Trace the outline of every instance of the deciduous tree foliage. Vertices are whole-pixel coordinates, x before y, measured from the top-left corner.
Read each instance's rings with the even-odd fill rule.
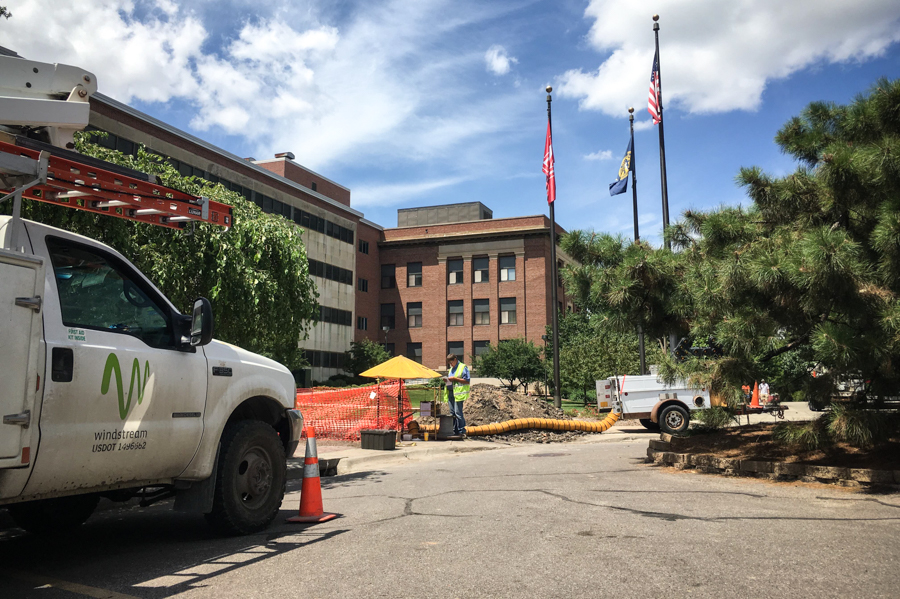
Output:
[[[216,226],[199,223],[182,231],[99,215],[29,200],[23,200],[23,217],[87,236],[112,246],[134,263],[183,313],[189,313],[193,300],[201,295],[210,298],[215,316],[215,337],[277,360],[293,370],[306,364],[298,345],[318,317],[317,290],[310,278],[301,229],[279,216],[265,214],[254,204],[222,186],[192,177],[184,178],[161,157],[140,148],[137,157],[128,156],[90,143],[88,134],[79,134],[77,151],[140,171],[155,174],[161,184],[192,194],[205,196],[233,207],[234,225],[228,232]],[[8,213],[11,207],[8,202],[0,207]]]
[[[510,390],[515,390],[519,387],[527,388],[528,383],[542,381],[545,377],[544,363],[541,359],[541,350],[531,342],[519,338],[500,341],[497,346],[489,345],[487,351],[474,361],[473,368],[477,369],[480,376],[500,378]]]
[[[638,340],[635,331],[621,332],[609,325],[608,319],[602,315],[583,312],[568,312],[561,316],[559,324],[560,359],[560,372],[561,386],[566,392],[565,396],[571,399],[579,397],[586,402],[589,397],[589,392],[595,389],[595,382],[612,376],[637,374],[639,370]]]
[[[810,399],[831,397],[836,381],[860,378],[870,381],[866,393],[876,397],[900,394],[900,182],[900,82],[883,80],[847,106],[814,102],[777,132],[776,142],[799,163],[795,173],[776,178],[755,167],[742,169],[738,177],[753,203],[748,207],[724,207],[707,212],[688,211],[666,234],[673,243],[674,252],[574,230],[562,240],[563,248],[585,265],[567,276],[571,290],[587,308],[607,312],[624,331],[642,323],[649,335],[660,336],[674,330],[702,345],[713,341],[723,350],[720,358],[692,358],[666,367],[666,376],[686,375],[719,391],[731,391],[765,374],[772,358],[792,352],[805,351],[826,375],[806,378],[803,384]]]
[[[368,339],[363,339],[362,341],[356,342],[352,342],[350,350],[345,353],[344,370],[351,372],[355,376],[359,376],[359,374],[369,369],[390,359],[391,356],[384,346]]]

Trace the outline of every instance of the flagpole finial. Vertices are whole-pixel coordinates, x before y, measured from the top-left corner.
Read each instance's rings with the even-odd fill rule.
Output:
[[[654,14],[652,18],[654,22],[653,26],[653,30],[657,32],[658,32],[660,27],[659,26],[658,19],[659,21],[659,16],[658,14]]]
[[[553,87],[548,85],[545,89],[548,94],[552,92]]]
[[[655,23],[656,22],[659,20],[659,16],[658,14],[654,14],[652,17],[652,19]]]
[[[634,111],[634,108],[633,107],[629,107],[628,110],[628,111],[631,115]]]

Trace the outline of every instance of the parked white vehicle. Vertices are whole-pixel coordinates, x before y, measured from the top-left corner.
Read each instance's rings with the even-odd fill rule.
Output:
[[[213,317],[208,299],[197,299],[191,315],[184,315],[139,271],[117,251],[92,239],[19,218],[24,192],[30,198],[175,228],[194,219],[230,227],[231,217],[228,207],[104,170],[108,165],[58,148],[87,123],[87,98],[96,88],[94,75],[75,68],[0,57],[0,188],[13,191],[1,200],[13,199],[13,216],[0,216],[0,500],[21,527],[34,531],[50,531],[82,524],[103,497],[121,501],[140,494],[142,506],[174,495],[174,509],[202,513],[217,530],[230,534],[254,533],[268,526],[278,513],[285,491],[286,461],[299,442],[304,420],[295,408],[295,381],[287,368],[269,359],[213,339]],[[24,146],[35,141],[16,134],[45,130],[47,143],[37,151]]]
[[[84,522],[102,496],[124,500],[147,488],[152,494],[144,502],[175,495],[175,509],[203,512],[216,528],[227,533],[249,533],[266,527],[276,516],[284,494],[287,456],[292,454],[299,441],[304,419],[294,407],[295,383],[286,366],[212,338],[212,314],[208,300],[197,300],[193,316],[183,314],[140,272],[115,250],[90,239],[30,221],[23,221],[25,253],[0,248],[0,416],[0,505],[6,505],[18,524],[29,530],[52,529]],[[11,217],[0,217],[0,241],[8,240]]]
[[[690,387],[683,381],[678,381],[673,385],[667,385],[655,375],[614,377],[596,382],[599,409],[610,407],[615,403],[621,404],[623,418],[639,419],[643,426],[651,430],[660,430],[672,434],[682,433],[688,429],[691,411],[709,408],[711,404],[710,395],[708,389]]]

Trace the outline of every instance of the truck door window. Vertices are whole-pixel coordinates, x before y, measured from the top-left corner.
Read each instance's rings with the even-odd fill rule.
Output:
[[[138,337],[151,347],[165,348],[174,346],[169,313],[142,286],[143,282],[123,263],[91,247],[56,238],[47,237],[47,244],[55,274],[63,323],[67,326],[106,331]]]

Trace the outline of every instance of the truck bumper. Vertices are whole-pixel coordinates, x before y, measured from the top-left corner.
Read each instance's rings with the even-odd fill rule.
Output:
[[[287,409],[286,412],[289,430],[289,437],[286,449],[286,456],[291,457],[299,444],[304,427],[304,419],[301,412],[295,409]]]

